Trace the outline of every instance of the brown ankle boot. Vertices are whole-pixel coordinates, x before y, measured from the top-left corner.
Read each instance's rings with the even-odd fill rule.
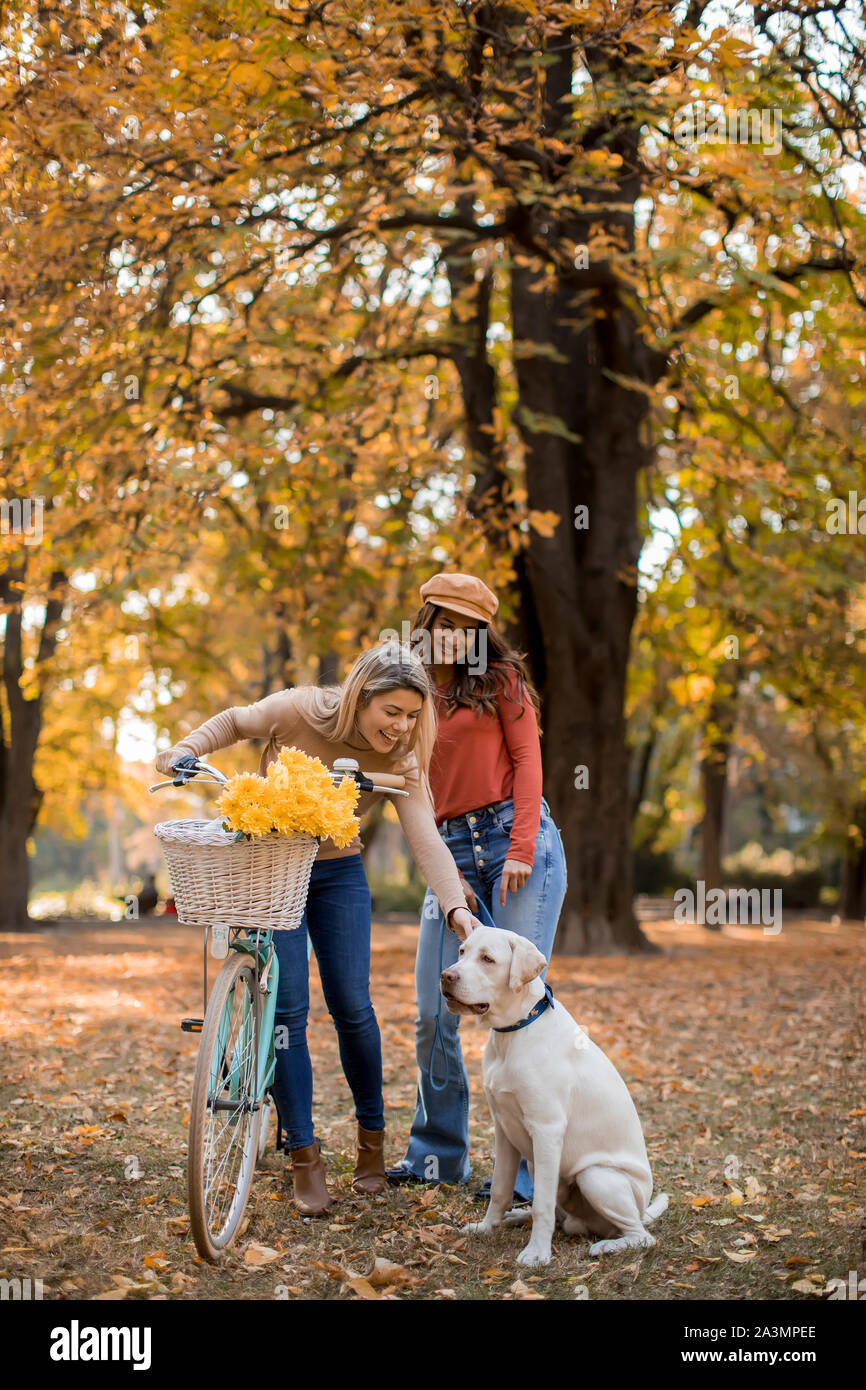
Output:
[[[298,1211],[303,1216],[316,1216],[322,1214],[331,1207],[331,1199],[326,1186],[324,1165],[322,1161],[318,1144],[314,1144],[298,1149],[290,1150],[293,1179],[293,1198]]]
[[[368,1131],[358,1124],[358,1151],[352,1185],[355,1191],[368,1195],[374,1195],[384,1190],[386,1185],[386,1178],[384,1164],[384,1131]]]

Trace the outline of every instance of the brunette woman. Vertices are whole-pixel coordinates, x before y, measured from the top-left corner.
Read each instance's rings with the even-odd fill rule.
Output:
[[[549,961],[567,880],[562,839],[543,796],[537,698],[520,655],[511,649],[492,621],[499,605],[496,595],[477,577],[458,573],[436,574],[420,588],[423,603],[414,620],[412,643],[427,664],[435,685],[439,723],[430,772],[438,831],[458,865],[469,904],[476,912],[481,898],[495,925],[530,939]],[[439,975],[454,963],[465,932],[459,921],[446,931],[433,890],[428,889],[422,912],[416,963],[416,1053],[419,1075],[416,1110],[405,1157],[387,1176],[393,1184],[416,1181],[464,1183],[471,1174],[468,1143],[468,1082],[458,1033],[459,1017],[441,1006]],[[524,1157],[515,1184],[515,1197],[531,1201],[532,1183]]]

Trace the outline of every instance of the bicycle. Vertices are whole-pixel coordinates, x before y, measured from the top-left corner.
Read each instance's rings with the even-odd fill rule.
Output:
[[[204,925],[203,1018],[183,1018],[181,1030],[201,1035],[193,1084],[189,1124],[187,1187],[191,1231],[199,1256],[218,1264],[238,1233],[249,1198],[256,1167],[266,1150],[273,1101],[272,1086],[276,1068],[274,1018],[280,965],[273,943],[273,930],[297,928],[302,920],[312,863],[321,840],[311,836],[279,837],[302,842],[292,884],[291,926],[262,925],[262,914],[231,908],[223,914],[216,890],[213,903],[196,900],[195,877],[188,874],[187,853],[179,840],[179,827],[207,827],[216,844],[234,842],[234,836],[202,821],[174,821],[154,827],[166,856],[180,924]],[[360,790],[407,796],[403,777],[363,773],[354,759],[336,759],[331,773],[335,782],[351,776]],[[181,787],[202,773],[201,785],[225,785],[229,779],[213,765],[198,759],[192,768],[172,769],[175,777],[149,787],[152,793],[169,786]],[[209,936],[212,955],[224,961],[208,999],[207,960]],[[205,831],[188,831],[190,845],[205,838]],[[281,1140],[278,1114],[277,1148]]]

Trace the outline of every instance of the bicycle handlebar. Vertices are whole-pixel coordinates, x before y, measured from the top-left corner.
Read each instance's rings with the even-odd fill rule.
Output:
[[[353,777],[361,790],[370,791],[381,791],[397,795],[408,797],[409,793],[404,790],[405,780],[403,776],[378,773],[367,773],[360,770],[357,763],[351,759],[337,759],[334,765],[333,774],[335,779],[347,776]],[[167,786],[183,787],[203,772],[211,775],[202,779],[204,784],[215,784],[223,786],[228,782],[229,778],[213,765],[196,759],[195,769],[179,769],[176,777],[150,786],[148,790],[152,793]]]
[[[359,769],[357,761],[351,758],[340,758],[335,760],[333,771],[334,780],[347,776],[353,778],[360,790],[369,792],[379,790],[398,796],[409,797],[409,792],[404,790],[405,780],[404,776],[376,773],[366,773]]]
[[[405,786],[405,777],[401,776],[378,773],[361,772],[361,776],[365,779],[374,783],[376,788],[401,789]]]
[[[197,778],[201,771],[212,775],[203,779],[203,784],[215,784],[223,786],[228,782],[229,778],[213,765],[197,760],[196,767],[194,771]],[[148,789],[151,793],[167,786],[183,787],[192,780],[191,776],[186,774],[185,770],[180,770],[175,778],[159,783],[151,785]]]

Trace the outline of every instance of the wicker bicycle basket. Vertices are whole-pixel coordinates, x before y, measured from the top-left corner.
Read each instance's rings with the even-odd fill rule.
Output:
[[[298,928],[303,917],[312,865],[320,844],[315,836],[303,834],[283,835],[275,832],[248,840],[235,840],[234,832],[224,832],[219,822],[196,819],[183,819],[156,824],[154,830],[166,859],[179,922],[197,926],[222,926],[285,930]]]

